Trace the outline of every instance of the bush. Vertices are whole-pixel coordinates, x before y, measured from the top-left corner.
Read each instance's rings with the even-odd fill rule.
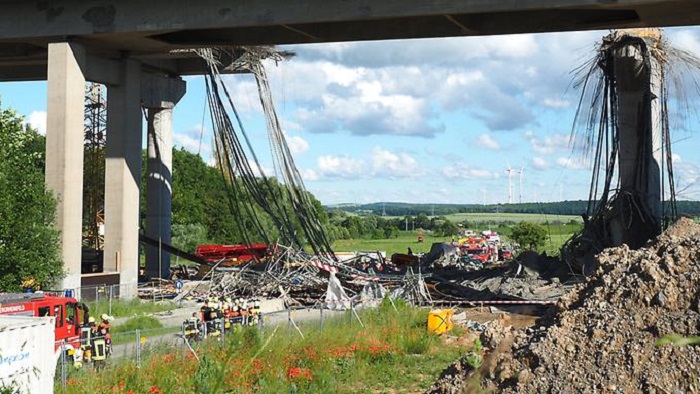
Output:
[[[530,250],[534,250],[544,245],[544,243],[547,237],[547,230],[542,226],[534,223],[522,221],[513,227],[511,237],[513,240],[522,246]]]

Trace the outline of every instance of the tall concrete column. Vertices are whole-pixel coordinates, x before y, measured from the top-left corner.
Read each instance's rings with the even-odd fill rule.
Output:
[[[81,267],[83,172],[84,96],[85,80],[81,67],[84,63],[84,52],[79,45],[64,43],[53,43],[48,45],[48,66],[46,156],[46,169],[45,174],[47,187],[53,191],[57,200],[56,221],[60,232],[61,254],[64,265],[65,276],[62,281],[62,288],[78,289],[81,284]]]
[[[105,184],[105,229],[104,272],[120,272],[120,285],[130,285],[122,289],[122,295],[135,296],[139,270],[139,206],[142,154],[142,120],[143,114],[141,110],[141,67],[139,62],[132,60],[124,60],[121,64],[121,85],[108,86],[107,109],[107,126]]]
[[[625,243],[632,247],[637,247],[650,238],[657,235],[661,221],[661,176],[660,172],[661,156],[660,107],[659,100],[661,85],[661,75],[659,62],[651,55],[644,56],[645,42],[641,39],[627,41],[614,50],[614,66],[618,97],[619,157],[619,175],[621,198],[627,193],[635,195],[646,204],[648,217],[640,217],[638,207],[634,207],[627,212],[614,218],[610,224],[615,246]],[[622,207],[630,205],[623,203]]]
[[[171,209],[172,187],[172,105],[168,108],[148,108],[148,148],[147,179],[146,234],[160,243],[171,244]],[[170,254],[164,251],[160,247],[146,246],[146,275],[152,277],[169,278],[170,264]]]
[[[146,224],[146,235],[162,244],[170,244],[171,238],[172,161],[172,113],[174,107],[184,95],[186,90],[186,83],[179,78],[173,78],[150,75],[144,78],[142,85],[142,98],[143,104],[148,110],[148,152],[146,197],[147,201]],[[150,277],[157,277],[168,278],[170,274],[170,254],[166,252],[160,247],[146,246],[146,275]]]

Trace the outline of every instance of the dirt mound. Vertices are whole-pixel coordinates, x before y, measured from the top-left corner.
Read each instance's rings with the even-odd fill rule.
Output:
[[[597,272],[559,301],[556,311],[541,319],[535,328],[525,332],[494,326],[484,334],[484,345],[493,350],[506,340],[510,344],[506,350],[493,352],[496,359],[483,373],[485,386],[507,393],[560,393],[593,392],[630,393],[700,393],[700,348],[688,347],[655,346],[656,339],[666,334],[697,335],[700,327],[700,226],[687,219],[683,219],[644,248],[634,251],[624,246],[606,250],[598,256],[600,266]],[[432,392],[451,392],[436,390]]]

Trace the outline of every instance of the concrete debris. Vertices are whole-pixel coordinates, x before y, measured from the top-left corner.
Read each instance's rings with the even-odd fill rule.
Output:
[[[178,295],[174,300],[187,299],[203,300],[209,298],[233,297],[282,298],[287,305],[315,305],[322,299],[330,309],[349,309],[352,303],[357,306],[376,304],[391,292],[392,299],[399,298],[416,305],[424,305],[432,300],[422,274],[414,274],[411,267],[405,267],[400,270],[387,261],[381,253],[363,253],[341,262],[277,244],[274,251],[263,259],[257,259],[238,266],[222,266],[223,260],[211,266],[200,266],[200,273],[204,271],[202,279],[199,284]]]
[[[682,218],[671,228],[641,249],[631,251],[626,245],[605,250],[597,256],[598,270],[583,283],[578,285],[560,300],[556,309],[539,320],[535,326],[525,331],[519,331],[505,324],[493,324],[482,334],[482,341],[494,362],[485,364],[476,374],[485,388],[506,393],[548,393],[593,392],[628,393],[635,392],[658,393],[700,393],[700,348],[689,346],[679,347],[654,345],[661,336],[673,333],[685,336],[697,335],[700,324],[700,225]],[[434,385],[430,393],[448,393],[472,375],[471,371],[463,371],[463,376],[446,389]]]
[[[486,325],[475,321],[467,321],[464,325],[468,328],[473,331],[479,332],[483,332],[486,331],[487,327]]]

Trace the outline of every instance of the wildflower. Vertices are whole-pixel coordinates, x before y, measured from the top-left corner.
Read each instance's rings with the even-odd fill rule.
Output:
[[[149,391],[149,394],[163,394],[162,390],[161,390],[156,386],[154,385],[153,387],[152,385]]]
[[[293,367],[288,370],[287,377],[290,381],[299,380],[305,380],[312,381],[311,371],[307,368]]]

